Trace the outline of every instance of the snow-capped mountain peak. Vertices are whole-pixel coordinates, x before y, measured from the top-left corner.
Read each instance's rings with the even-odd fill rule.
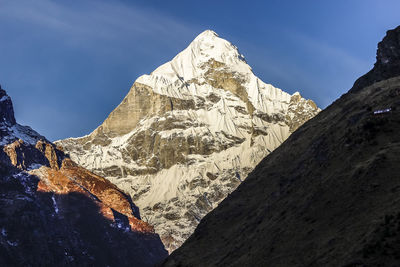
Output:
[[[137,79],[121,103],[96,130],[88,136],[63,140],[59,142],[73,159],[85,167],[106,177],[131,194],[133,198],[142,211],[154,225],[170,252],[180,245],[191,233],[201,218],[211,210],[245,178],[258,162],[277,147],[300,125],[320,111],[311,100],[306,100],[298,94],[291,95],[260,80],[253,72],[235,46],[209,29],[195,38],[183,51],[148,75],[143,75]]]
[[[202,38],[208,38],[219,37],[219,35],[214,31],[210,29],[208,29],[204,31],[197,36],[194,40],[194,41]]]
[[[189,45],[188,47],[181,52],[170,61],[162,65],[152,72],[151,75],[143,75],[135,82],[154,85],[155,82],[160,82],[164,84],[169,84],[184,80],[187,81],[202,75],[207,71],[207,66],[211,61],[216,61],[231,69],[233,71],[245,74],[250,73],[251,69],[244,59],[243,55],[240,54],[236,46],[221,38],[214,32],[210,30],[206,30],[195,38]]]

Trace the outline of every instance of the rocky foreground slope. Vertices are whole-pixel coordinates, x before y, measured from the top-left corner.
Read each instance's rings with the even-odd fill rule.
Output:
[[[160,234],[165,245],[170,252],[181,245],[192,232],[202,217],[210,211],[242,182],[258,162],[277,147],[297,128],[320,111],[313,101],[302,98],[299,93],[291,95],[262,81],[254,75],[251,69],[235,46],[220,37],[213,31],[207,30],[196,37],[190,45],[169,62],[161,66],[150,74],[139,77],[121,103],[96,130],[89,135],[79,138],[72,138],[56,142],[78,163],[96,173],[105,177],[129,193],[140,208],[144,218],[155,225],[156,232]]]
[[[151,266],[159,262],[167,255],[159,237],[149,224],[140,220],[139,211],[130,198],[109,181],[77,165],[53,144],[27,126],[22,126],[16,123],[10,97],[0,87],[0,266]]]
[[[377,61],[373,69],[358,80],[350,91],[296,131],[278,148],[262,161],[241,185],[216,208],[203,219],[192,236],[166,260],[165,266],[400,266],[400,260],[400,54],[400,27],[390,31],[378,46]]]

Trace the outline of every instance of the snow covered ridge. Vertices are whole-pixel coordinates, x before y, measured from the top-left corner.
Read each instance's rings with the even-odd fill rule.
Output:
[[[31,145],[35,145],[39,140],[47,140],[31,128],[28,126],[23,126],[19,124],[17,124],[10,126],[3,123],[0,123],[0,132],[3,133],[0,139],[0,146],[2,146],[13,143],[15,141],[20,139],[25,142]]]
[[[153,88],[154,92],[172,97],[182,98],[187,97],[206,94],[209,90],[192,83],[187,84],[187,82],[197,78],[199,83],[205,82],[204,77],[209,69],[206,64],[210,62],[219,62],[219,69],[227,71],[245,80],[243,85],[247,90],[249,99],[256,108],[264,112],[271,112],[278,108],[284,109],[286,107],[278,107],[273,105],[276,100],[288,104],[290,100],[290,95],[277,88],[263,82],[254,75],[251,68],[247,63],[236,47],[229,42],[221,38],[213,31],[208,30],[198,35],[189,46],[170,61],[159,67],[149,75],[144,75],[138,78],[135,82],[147,85]],[[198,91],[203,89],[207,92]]]
[[[254,75],[251,68],[235,46],[218,36],[215,32],[207,30],[194,39],[189,46],[171,60],[159,67],[150,74],[141,76],[137,79],[124,99],[100,126],[87,136],[62,140],[57,142],[79,164],[108,179],[130,194],[142,212],[143,218],[152,223],[170,252],[180,246],[189,236],[202,218],[239,185],[260,161],[283,142],[294,131],[303,123],[317,114],[320,110],[313,101],[304,99],[298,92],[292,95],[262,81]]]
[[[14,141],[21,140],[28,144],[34,145],[40,140],[46,140],[46,138],[42,136],[28,126],[23,126],[17,123],[14,116],[14,112],[11,98],[7,94],[5,90],[1,89],[0,85],[0,146],[4,146],[13,143]]]

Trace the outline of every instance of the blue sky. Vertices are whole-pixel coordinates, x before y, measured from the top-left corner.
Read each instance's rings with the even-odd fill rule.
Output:
[[[375,61],[376,46],[388,30],[400,24],[400,0],[348,0],[326,1],[322,0],[286,1],[282,0],[258,1],[220,1],[148,0],[139,1],[115,0],[78,0],[0,0],[0,82],[13,99],[17,122],[30,126],[52,140],[88,134],[100,124],[124,97],[137,77],[150,72],[173,57],[182,50],[203,30],[211,29],[237,46],[257,75],[264,81],[291,93],[299,90],[304,97],[313,99],[318,105],[324,108],[350,88],[355,80],[370,69]]]

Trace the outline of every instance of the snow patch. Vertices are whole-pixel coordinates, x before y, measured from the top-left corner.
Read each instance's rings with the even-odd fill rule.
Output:
[[[59,210],[56,199],[55,200],[55,195],[53,194],[51,198],[52,198],[54,210],[57,215],[59,212]]]
[[[7,100],[11,100],[9,96],[7,95],[3,96],[0,100],[0,102],[6,101]]]
[[[18,124],[12,125],[14,126],[9,126],[5,124],[0,124],[0,130],[4,132],[7,132],[7,135],[3,136],[1,140],[0,141],[0,146],[3,146],[11,143],[19,139],[20,139],[29,144],[34,145],[41,139],[46,140],[46,139],[31,128],[28,126],[23,126]]]
[[[31,164],[27,169],[27,171],[28,171],[41,168],[43,165],[35,163]]]
[[[373,112],[375,115],[378,114],[387,113],[391,111],[393,109],[389,108],[387,108],[385,109],[377,110]]]

